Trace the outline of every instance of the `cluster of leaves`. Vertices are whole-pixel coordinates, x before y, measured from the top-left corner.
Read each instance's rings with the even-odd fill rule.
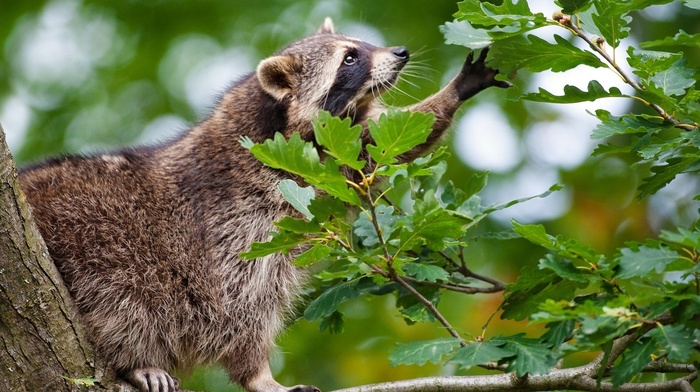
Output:
[[[616,117],[602,108],[594,113],[601,122],[592,134],[595,139],[616,137],[625,143],[601,145],[595,153],[630,153],[638,163],[651,163],[651,174],[639,188],[641,197],[653,194],[681,173],[700,171],[700,140],[696,132],[683,132],[696,130],[700,119],[700,92],[695,87],[694,70],[688,68],[682,53],[646,50],[629,47],[626,59],[632,70],[633,76],[619,66],[617,49],[624,38],[628,37],[632,20],[630,13],[650,6],[669,3],[671,0],[645,1],[640,0],[622,1],[561,0],[556,2],[563,10],[550,19],[539,13],[532,13],[526,1],[514,2],[507,0],[498,6],[487,2],[469,0],[460,3],[455,22],[449,22],[441,27],[447,42],[477,49],[490,45],[489,64],[506,76],[522,68],[531,72],[561,72],[583,65],[596,68],[608,68],[620,76],[623,82],[633,89],[633,93],[627,95],[615,86],[606,90],[597,80],[590,80],[586,90],[570,85],[564,85],[564,94],[559,96],[540,88],[538,92],[523,95],[520,99],[541,102],[564,104],[596,100],[604,98],[632,98],[653,109],[650,113],[631,113]],[[641,43],[640,47],[645,49],[662,47],[670,45],[700,47],[700,36],[688,34],[681,30],[674,37]],[[589,45],[589,50],[580,49],[561,35],[554,34],[551,42],[527,32],[546,26],[560,27],[565,34],[582,40]],[[683,1],[684,6],[700,10],[700,3],[696,0]]]
[[[477,175],[458,187],[448,181],[438,194],[438,186],[445,171],[447,154],[444,147],[410,163],[400,162],[400,156],[426,141],[434,122],[434,115],[392,110],[368,125],[374,143],[365,146],[370,162],[362,160],[361,125],[352,126],[349,118],[342,120],[322,111],[314,122],[315,141],[323,148],[321,155],[313,143],[303,141],[297,133],[287,140],[280,134],[258,145],[246,139],[241,142],[258,159],[271,167],[287,171],[313,186],[302,187],[292,180],[283,180],[279,186],[282,195],[299,213],[299,217],[288,216],[275,223],[278,229],[267,243],[254,243],[244,257],[251,259],[277,252],[297,251],[295,263],[302,267],[324,260],[328,265],[317,276],[330,287],[307,307],[305,317],[334,332],[342,330],[343,317],[338,308],[343,302],[367,293],[379,295],[397,292],[397,307],[408,323],[434,321],[442,316],[435,310],[444,289],[468,293],[501,291],[503,283],[474,273],[467,265],[463,253],[472,229],[489,214],[528,199],[518,199],[505,204],[484,206],[478,193],[486,184],[487,175]],[[410,201],[395,202],[386,195],[394,189],[407,187]],[[541,197],[558,188],[554,187],[536,198]]]
[[[518,376],[548,374],[557,362],[574,353],[600,351],[594,374],[598,384],[608,378],[614,387],[624,384],[642,372],[696,372],[694,367],[677,368],[672,364],[689,364],[698,359],[700,299],[700,229],[695,227],[666,231],[643,243],[629,243],[614,255],[603,255],[576,240],[549,235],[543,226],[513,223],[512,233],[549,251],[536,267],[524,269],[516,282],[506,286],[496,279],[479,275],[470,269],[463,254],[476,225],[491,213],[527,199],[486,207],[478,193],[486,184],[486,175],[476,175],[465,184],[440,183],[446,168],[444,148],[412,162],[401,162],[400,156],[426,140],[434,118],[429,114],[391,111],[367,127],[374,143],[362,147],[360,127],[322,112],[314,124],[317,147],[295,135],[286,141],[280,134],[262,144],[241,141],[264,164],[287,171],[310,186],[299,186],[300,181],[284,180],[279,187],[283,195],[299,212],[298,217],[287,217],[276,223],[278,230],[267,243],[256,243],[244,256],[254,259],[274,252],[297,252],[296,264],[326,263],[318,276],[327,289],[310,304],[304,316],[335,332],[342,329],[341,303],[364,294],[396,294],[396,307],[409,323],[437,321],[452,336],[398,345],[391,357],[393,364],[421,364],[446,360],[465,368],[476,366],[513,372]],[[606,89],[593,79],[584,90],[567,84],[561,97],[542,89],[520,98],[548,103],[570,103],[610,98],[630,98],[646,104],[648,112],[614,116],[603,109],[594,113],[600,121],[591,136],[618,142],[600,146],[596,153],[627,153],[652,165],[651,174],[640,187],[640,197],[652,194],[680,174],[700,169],[699,106],[695,75],[686,66],[681,54],[631,48],[626,52],[633,76],[617,65],[615,50],[630,32],[631,12],[668,1],[558,0],[562,11],[551,19],[530,10],[526,1],[504,0],[501,5],[469,0],[459,3],[458,20],[442,26],[447,42],[478,49],[490,46],[490,65],[506,75],[521,68],[533,72],[566,70],[582,65],[613,70],[635,92],[626,94],[616,87]],[[448,290],[470,294],[498,292],[505,289],[501,318],[544,323],[546,332],[540,337],[482,335],[465,340],[438,311],[441,293]],[[527,33],[542,26],[557,26],[570,36],[588,43],[588,50],[579,49],[559,34],[551,42]],[[672,44],[700,46],[700,36],[680,32],[675,37],[641,44],[646,48]],[[408,200],[392,200],[393,189],[408,189]],[[700,9],[698,0],[686,0],[684,6]]]
[[[504,1],[501,5],[470,0],[460,3],[455,22],[445,24],[442,28],[448,42],[476,49],[491,45],[489,64],[507,74],[520,69],[534,72],[567,70],[582,65],[613,70],[634,92],[626,95],[616,86],[606,90],[597,80],[591,80],[585,91],[570,85],[563,86],[564,95],[556,95],[540,88],[538,92],[525,94],[519,98],[533,101],[563,104],[610,98],[631,98],[649,107],[646,112],[614,116],[602,108],[594,113],[601,122],[592,132],[592,138],[608,140],[594,153],[624,153],[634,157],[635,162],[652,164],[651,173],[639,187],[640,198],[655,193],[681,173],[700,170],[700,138],[698,128],[700,99],[695,72],[687,67],[682,54],[629,48],[626,52],[632,75],[618,65],[616,50],[630,31],[631,12],[670,1],[617,1],[561,0],[556,2],[563,10],[550,18],[531,12],[526,2]],[[502,318],[546,323],[547,332],[537,340],[541,345],[549,345],[549,355],[533,361],[528,372],[537,373],[548,363],[574,352],[602,350],[603,354],[598,381],[610,374],[613,386],[623,385],[656,361],[688,363],[697,358],[698,326],[696,316],[700,310],[700,266],[698,262],[700,232],[697,227],[662,232],[659,238],[640,243],[629,243],[614,256],[608,257],[575,240],[550,236],[541,225],[523,225],[513,222],[513,229],[520,236],[550,251],[535,269],[524,270],[517,283],[507,286]],[[673,37],[639,44],[646,49],[670,45],[700,46],[700,34],[690,35],[681,31]],[[570,38],[583,40],[588,46],[587,50],[580,49],[560,35],[554,34],[552,42],[527,33],[543,26],[559,26]],[[508,347],[500,338],[471,344],[487,345],[488,350]],[[633,336],[619,352],[613,352],[613,342],[628,334]],[[513,353],[501,352],[487,359],[501,362]],[[700,9],[700,2],[684,1],[686,7]],[[462,363],[459,355],[452,359]]]
[[[681,229],[677,232],[663,232],[659,240],[649,240],[642,244],[631,243],[610,259],[578,241],[548,235],[542,225],[521,225],[514,221],[514,230],[524,238],[550,251],[539,263],[537,268],[523,273],[516,283],[510,285],[503,306],[503,317],[517,320],[527,318],[534,323],[546,323],[547,332],[539,339],[543,343],[550,344],[555,357],[562,357],[576,352],[601,350],[608,356],[614,340],[629,334],[638,334],[638,339],[630,344],[620,360],[611,370],[613,385],[622,385],[654,361],[668,361],[674,363],[689,363],[697,350],[696,343],[700,338],[696,316],[700,311],[698,250],[700,246],[700,230]]]

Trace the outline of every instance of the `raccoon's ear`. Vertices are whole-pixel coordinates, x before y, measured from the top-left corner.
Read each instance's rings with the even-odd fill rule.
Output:
[[[317,31],[318,34],[334,34],[335,32],[334,25],[332,20],[330,17],[326,17],[323,24]]]
[[[292,92],[297,80],[298,76],[301,71],[301,62],[293,56],[285,55],[279,55],[265,59],[258,65],[256,73],[258,79],[264,91],[278,100],[284,99],[288,94]]]

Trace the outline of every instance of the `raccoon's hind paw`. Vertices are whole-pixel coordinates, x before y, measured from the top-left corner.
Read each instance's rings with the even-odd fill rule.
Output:
[[[289,388],[288,392],[322,392],[318,388],[314,386],[313,386],[300,385]]]
[[[152,367],[142,368],[134,369],[124,374],[122,377],[130,383],[139,389],[140,392],[174,392],[179,390],[179,381],[175,378],[171,377],[165,370]]]

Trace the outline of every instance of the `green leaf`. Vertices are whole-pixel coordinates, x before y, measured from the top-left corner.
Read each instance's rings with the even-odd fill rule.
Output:
[[[249,251],[240,253],[240,255],[243,259],[250,260],[279,252],[286,254],[293,248],[302,244],[307,241],[306,237],[302,235],[291,233],[282,234],[275,232],[270,232],[271,238],[268,242],[253,242]]]
[[[512,223],[515,232],[524,238],[535,244],[556,252],[561,257],[574,260],[579,259],[592,264],[596,264],[603,260],[603,256],[599,254],[592,248],[575,240],[570,239],[566,240],[559,237],[555,237],[548,235],[542,225],[523,225],[513,220]],[[540,262],[540,268],[549,268],[558,273],[570,275],[575,274],[583,274],[584,272],[577,269],[573,266],[554,265],[563,262],[553,259]],[[578,280],[570,276],[571,280]]]
[[[286,216],[273,224],[283,230],[295,233],[303,234],[312,233],[320,233],[320,228],[319,224],[315,221],[310,221],[303,219],[297,219],[290,216]]]
[[[343,312],[335,311],[330,315],[322,319],[319,324],[319,331],[328,330],[330,334],[335,334],[343,332],[344,328]]]
[[[458,3],[459,11],[453,15],[461,20],[466,20],[476,25],[489,26],[509,26],[517,24],[522,26],[539,21],[540,25],[544,20],[544,16],[540,13],[536,15],[531,12],[526,1],[520,1],[504,0],[500,5],[476,0],[468,0]]]
[[[661,88],[666,95],[675,96],[685,95],[687,89],[693,86],[696,82],[693,77],[694,71],[685,67],[687,60],[683,59],[676,62],[669,68],[655,74],[650,80],[657,86]]]
[[[433,322],[436,320],[434,314],[420,301],[413,295],[405,291],[400,291],[401,294],[397,300],[396,306],[401,309],[400,312],[407,324],[411,325],[418,322]],[[441,291],[436,287],[422,286],[416,288],[419,292],[435,306],[437,306],[441,296]]]
[[[662,39],[658,40],[644,42],[640,43],[639,47],[645,48],[649,48],[663,46],[673,46],[675,45],[700,47],[700,34],[689,35],[684,30],[680,30],[675,36],[671,37],[666,37]],[[700,5],[700,0],[698,2]]]
[[[448,362],[458,364],[461,368],[465,369],[491,362],[497,362],[503,359],[514,355],[515,351],[503,347],[505,343],[501,341],[492,341],[477,342],[473,342],[465,346],[460,348],[457,352]]]
[[[257,159],[271,167],[284,170],[298,175],[311,174],[321,170],[320,160],[317,152],[312,143],[303,141],[298,133],[294,133],[287,142],[281,133],[276,133],[273,139],[268,139],[262,144],[254,144],[249,149]]]
[[[474,173],[467,182],[464,186],[464,194],[465,198],[468,198],[475,194],[479,193],[487,185],[488,177],[489,172],[485,172],[481,173]]]
[[[646,160],[659,159],[663,159],[663,156],[667,156],[666,152],[673,154],[676,149],[683,144],[684,140],[683,138],[670,139],[666,139],[659,143],[646,144],[644,147],[640,147],[652,139],[649,137],[643,137],[633,146],[638,149],[637,153],[642,158]]]
[[[278,188],[281,192],[285,200],[289,202],[295,209],[305,215],[308,218],[312,220],[313,216],[309,210],[308,207],[311,202],[315,197],[315,192],[313,187],[301,187],[295,182],[288,179],[284,179],[278,184]]]
[[[432,132],[432,126],[435,120],[434,114],[417,112],[392,110],[381,115],[378,122],[369,121],[369,131],[374,141],[374,145],[371,144],[366,147],[370,155],[379,166],[396,162],[396,156],[409,151],[418,145],[425,143],[429,134]]]
[[[345,178],[333,160],[327,160],[325,165],[321,164],[317,150],[312,143],[303,141],[298,133],[294,133],[287,142],[281,133],[276,133],[273,139],[268,139],[262,144],[255,144],[250,149],[251,153],[259,160],[270,167],[283,170],[301,176],[310,184],[324,190],[329,194],[353,205],[361,205],[360,199],[357,194],[347,186]]]
[[[447,22],[443,25],[440,26],[440,32],[444,35],[446,44],[451,45],[461,45],[473,50],[484,48],[490,45],[493,40],[486,30],[474,28],[471,24],[465,21],[456,21],[454,22]]]
[[[493,212],[505,209],[517,204],[519,204],[538,198],[542,198],[546,197],[553,192],[559,191],[564,188],[558,184],[554,184],[546,191],[540,194],[523,198],[512,200],[506,203],[501,204],[497,204],[489,207],[484,210],[484,214],[489,214]]]
[[[604,344],[609,341],[620,336],[633,327],[634,323],[631,319],[622,317],[616,317],[608,315],[594,315],[582,314],[580,318],[580,326],[574,335],[580,347],[597,347]]]
[[[320,222],[325,222],[335,217],[344,220],[348,214],[348,210],[343,202],[335,198],[327,196],[320,196],[311,200],[308,206],[309,211],[316,220]]]
[[[375,210],[377,221],[383,242],[387,241],[396,228],[396,224],[400,217],[394,214],[394,206],[378,205]],[[362,244],[368,247],[373,246],[379,243],[379,237],[372,221],[367,213],[361,213],[353,225],[355,234],[362,239]]]
[[[525,319],[529,317],[540,309],[540,305],[549,299],[555,301],[565,299],[568,301],[572,299],[579,284],[567,280],[563,280],[550,270],[541,270],[536,268],[524,267],[515,283],[508,285],[506,289],[507,293],[502,307],[503,311],[501,318],[506,319],[512,319],[517,321]]]
[[[644,79],[647,79],[656,74],[669,68],[675,63],[682,58],[682,54],[678,53],[674,53],[657,51],[640,50],[630,46],[627,51],[628,55],[628,62],[633,69],[633,73],[634,73]]]
[[[684,5],[689,8],[695,9],[696,10],[700,10],[700,0],[683,0]]]
[[[414,277],[417,281],[426,281],[430,282],[445,281],[449,281],[449,273],[439,266],[427,264],[415,263],[408,263],[403,266],[403,271],[407,274]]]
[[[654,271],[658,273],[664,272],[667,266],[680,258],[679,254],[673,250],[664,246],[657,248],[642,245],[634,248],[625,248],[621,249],[621,255],[619,258],[619,270],[617,274],[617,278],[628,278],[645,276]]]
[[[528,374],[536,375],[539,374],[548,374],[556,362],[550,345],[535,339],[524,338],[524,333],[509,337],[501,337],[493,340],[497,342],[505,342],[504,349],[514,352],[515,354],[513,358],[507,361],[507,371],[515,371],[517,376],[522,377]]]
[[[368,291],[376,287],[373,283],[371,279],[362,279],[346,282],[342,282],[331,287],[310,303],[304,313],[304,318],[310,321],[315,321],[330,316],[337,311],[339,306],[343,303],[351,299],[356,298]]]
[[[592,19],[601,34],[605,39],[608,44],[614,48],[618,47],[620,41],[628,36],[630,29],[629,25],[632,20],[628,13],[646,8],[652,5],[659,5],[671,2],[673,0],[630,0],[626,1],[612,0],[596,0],[591,8],[593,10]]]
[[[547,343],[554,347],[558,347],[571,338],[576,326],[576,320],[571,319],[562,321],[550,322],[544,326],[549,329],[541,337],[542,341]]]
[[[555,322],[569,320],[578,320],[582,314],[594,315],[601,314],[603,310],[599,309],[599,305],[589,300],[584,300],[582,304],[575,301],[582,298],[572,296],[574,300],[560,300],[556,301],[548,299],[541,303],[539,307],[542,311],[531,315],[530,320],[535,323],[546,322]]]
[[[321,111],[313,122],[314,133],[317,143],[324,147],[324,150],[331,156],[336,159],[337,165],[346,165],[356,170],[360,170],[365,166],[366,162],[357,160],[362,148],[362,144],[360,137],[362,130],[362,126],[358,124],[353,127],[350,116],[343,119],[332,116],[328,111]]]
[[[536,102],[559,103],[575,103],[587,101],[594,101],[601,98],[618,97],[630,97],[629,95],[620,93],[622,92],[616,87],[611,87],[608,92],[597,80],[591,80],[587,87],[587,91],[581,91],[578,87],[570,85],[563,86],[564,95],[557,96],[539,87],[539,93],[529,93],[521,96],[519,99],[527,100]]]
[[[695,345],[693,336],[689,332],[683,325],[660,325],[650,332],[649,336],[655,339],[660,349],[668,354],[668,359],[675,361],[684,362],[688,361],[693,351]]]
[[[631,343],[629,347],[622,357],[619,363],[613,367],[611,371],[612,375],[612,383],[615,388],[629,381],[636,375],[640,373],[642,369],[652,361],[652,355],[656,349],[654,339],[643,337],[638,340]]]
[[[430,192],[433,196],[436,189],[438,189],[441,184],[441,179],[447,169],[447,161],[439,161],[428,168],[428,174],[420,177],[412,178],[411,184],[412,198],[418,202],[421,198],[428,200],[426,195]],[[433,197],[429,200],[431,204],[437,205],[437,199]]]
[[[408,223],[402,231],[400,235],[402,249],[410,249],[419,244],[425,244],[429,249],[438,251],[444,249],[446,238],[457,238],[462,236],[463,232],[463,228],[466,222],[462,217],[452,215],[440,207],[437,200],[434,195],[434,189],[430,189],[425,195],[424,200],[416,202],[414,206],[414,213],[412,217],[412,222]]]
[[[652,176],[643,179],[642,183],[639,187],[640,192],[639,199],[651,195],[669,183],[679,174],[689,171],[692,167],[696,167],[700,161],[700,155],[686,155],[684,156],[671,158],[660,164],[651,167]]]
[[[577,20],[580,24],[582,29],[583,30],[593,37],[602,37],[602,33],[598,29],[593,20],[593,16],[596,11],[595,2],[591,2],[591,6],[590,7],[578,13]]]
[[[590,7],[592,3],[592,0],[555,0],[555,3],[562,8],[561,12],[568,15],[575,15],[580,12],[584,11]]]
[[[602,122],[592,132],[591,139],[600,139],[616,135],[638,133],[657,133],[661,131],[673,128],[671,124],[660,123],[656,120],[649,119],[644,116],[636,115],[624,115],[619,117],[611,115],[608,111],[600,109],[596,111],[596,115]]]
[[[696,228],[694,230],[690,230],[685,228],[679,227],[677,233],[665,230],[662,230],[659,237],[665,241],[685,246],[690,247],[696,250],[700,250],[700,229]]]
[[[448,354],[461,344],[459,341],[453,338],[439,338],[426,341],[419,341],[402,344],[397,344],[396,348],[391,353],[389,357],[392,366],[402,365],[417,365],[422,366],[427,362],[436,363],[440,362],[443,356]]]
[[[546,17],[541,13],[533,14],[530,10],[526,1],[518,1],[506,0],[497,5],[493,3],[474,0],[469,0],[458,3],[459,11],[453,16],[462,21],[466,21],[477,26],[483,26],[488,27],[487,34],[495,40],[499,40],[514,36],[520,35],[526,32],[546,25]]]
[[[632,19],[627,13],[629,11],[613,0],[599,0],[594,3],[595,10],[591,18],[608,45],[614,48],[618,47],[621,40],[628,36],[630,29],[629,25]]]
[[[539,261],[539,267],[542,269],[548,268],[555,272],[559,276],[565,279],[581,283],[588,283],[592,275],[587,271],[578,269],[568,260],[563,260],[556,258],[553,254],[549,254]]]
[[[306,267],[318,262],[332,254],[333,249],[326,245],[321,243],[316,243],[315,245],[298,256],[294,259],[293,264],[299,267]]]
[[[562,37],[555,34],[554,38],[556,42],[552,44],[543,39],[530,34],[525,37],[515,37],[500,41],[494,42],[489,51],[488,57],[490,61],[489,66],[496,68],[503,74],[508,75],[520,69],[526,69],[532,72],[541,72],[547,70],[558,72],[568,70],[580,65],[587,65],[593,67],[607,67],[604,63],[592,53],[579,49]]]
[[[415,365],[422,366],[427,362],[436,363],[440,362],[443,356],[447,355],[459,346],[459,340],[452,338],[438,338],[440,339],[426,340],[408,343],[397,343],[396,348],[392,350],[389,359],[391,362],[391,366],[404,365]]]
[[[513,226],[515,232],[524,238],[536,245],[542,246],[546,249],[553,249],[556,242],[555,238],[546,233],[544,226],[540,224],[534,225],[524,225],[512,219],[511,223]]]

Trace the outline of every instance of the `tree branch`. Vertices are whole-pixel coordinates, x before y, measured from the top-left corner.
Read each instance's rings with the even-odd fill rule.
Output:
[[[610,392],[652,392],[693,391],[691,383],[697,379],[697,370],[686,376],[672,380],[660,382],[640,383],[627,383],[615,389],[610,382],[602,382],[599,389],[595,379],[588,375],[589,365],[566,369],[553,369],[548,375],[533,375],[522,378],[516,377],[514,373],[480,376],[431,377],[368,385],[338,390],[333,392],[481,392],[526,392],[531,391],[570,390]]]

